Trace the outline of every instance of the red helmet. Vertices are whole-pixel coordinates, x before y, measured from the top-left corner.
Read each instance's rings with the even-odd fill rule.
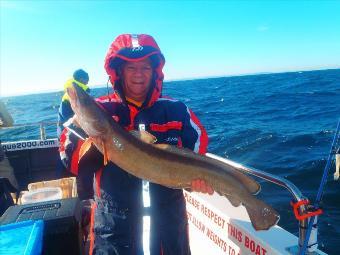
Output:
[[[155,87],[150,99],[150,102],[154,102],[160,96],[162,89],[162,84],[164,76],[162,70],[165,63],[165,59],[158,46],[156,42],[152,36],[144,34],[122,34],[117,37],[113,42],[110,47],[105,58],[105,69],[110,78],[110,80],[114,87],[115,83],[119,78],[117,75],[117,70],[120,65],[125,61],[129,61],[134,62],[142,60],[148,58],[150,58],[153,68],[156,74],[155,81]]]

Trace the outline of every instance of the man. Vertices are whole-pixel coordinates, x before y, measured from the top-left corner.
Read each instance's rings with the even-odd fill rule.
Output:
[[[135,130],[145,130],[157,138],[157,143],[165,143],[188,148],[198,153],[205,153],[208,141],[206,132],[197,118],[182,102],[162,96],[163,75],[162,70],[165,60],[155,40],[149,35],[136,35],[124,34],[117,37],[110,47],[105,60],[105,68],[116,93],[96,99],[98,103],[123,127],[128,131]],[[104,166],[102,154],[93,146],[79,161],[79,152],[82,142],[74,133],[64,129],[61,139],[61,158],[69,170],[84,180],[94,174],[94,195],[95,203],[92,209],[94,219],[91,223],[90,239],[91,237],[90,254],[143,254],[142,236],[143,232],[143,217],[146,213],[143,207],[142,194],[142,181],[126,172],[111,162]],[[150,249],[150,254],[154,255],[163,254],[185,255],[190,253],[188,237],[188,225],[184,198],[182,190],[176,190],[149,183],[150,203],[149,213],[151,218],[150,239],[150,246],[143,249]],[[213,190],[201,180],[193,180],[192,185],[193,190],[212,194]],[[78,133],[83,132],[73,125],[69,128]]]
[[[89,81],[89,76],[87,72],[86,72],[82,69],[77,69],[73,74],[73,78],[68,80],[65,84],[64,87],[64,92],[65,92],[62,98],[62,101],[59,107],[58,116],[58,121],[57,132],[58,138],[59,138],[63,129],[63,124],[74,115],[74,113],[71,107],[68,96],[66,92],[67,87],[71,86],[73,82],[80,86],[84,91],[89,92],[90,90],[88,86],[87,85]]]

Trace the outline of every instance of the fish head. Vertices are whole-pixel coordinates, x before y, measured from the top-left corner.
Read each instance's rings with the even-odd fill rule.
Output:
[[[82,129],[86,132],[89,137],[100,137],[105,135],[110,129],[110,122],[112,119],[107,113],[90,95],[77,85],[74,82],[71,86],[67,88],[67,93],[69,96],[71,107],[75,114],[75,118],[78,123]]]
[[[75,113],[80,110],[80,106],[81,108],[84,104],[85,106],[87,102],[92,99],[84,90],[75,83],[73,82],[71,86],[67,87],[66,91],[69,97],[71,106],[73,110]]]

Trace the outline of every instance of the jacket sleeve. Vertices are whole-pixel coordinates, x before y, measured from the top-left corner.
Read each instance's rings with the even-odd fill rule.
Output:
[[[90,150],[80,159],[79,156],[79,152],[81,147],[84,142],[74,134],[65,128],[62,133],[60,140],[60,145],[59,150],[61,159],[67,171],[71,172],[73,175],[77,176],[77,186],[78,196],[81,200],[93,198],[93,179],[95,171],[99,170],[103,165],[103,157],[101,153],[94,147],[96,146],[91,146]],[[74,131],[81,135],[83,131],[80,128],[72,127]]]
[[[70,118],[74,115],[74,113],[71,108],[69,101],[66,100],[61,102],[59,107],[58,114],[58,120],[57,131],[58,139],[60,139],[61,134],[64,127],[63,126],[64,123]]]
[[[190,149],[197,153],[201,154],[205,154],[207,152],[208,140],[207,132],[197,117],[189,108],[185,106],[186,110],[183,123],[181,139],[182,143],[182,146]]]
[[[90,150],[80,159],[79,154],[81,147],[84,141],[74,134],[75,132],[82,137],[86,138],[86,135],[82,129],[71,124],[70,127],[73,131],[72,133],[67,127],[63,131],[60,138],[60,142],[59,149],[60,157],[64,165],[68,171],[77,176],[80,171],[86,171],[82,169],[91,169],[93,173],[97,170],[103,166],[103,157],[101,153],[94,147],[96,146],[91,146]]]

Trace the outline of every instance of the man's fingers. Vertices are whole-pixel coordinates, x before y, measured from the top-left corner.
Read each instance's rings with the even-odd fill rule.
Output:
[[[192,191],[204,193],[207,193],[211,195],[215,192],[214,191],[210,185],[206,184],[206,182],[202,179],[196,179],[191,182],[191,187]]]
[[[198,185],[199,180],[197,179],[193,180],[192,179],[191,186],[192,191],[196,191],[197,192],[198,191],[198,187],[199,183]]]
[[[204,180],[199,180],[200,192],[205,193],[207,193],[207,188],[206,184]]]
[[[211,186],[207,185],[207,192],[210,196],[211,195],[215,192],[214,191]]]

